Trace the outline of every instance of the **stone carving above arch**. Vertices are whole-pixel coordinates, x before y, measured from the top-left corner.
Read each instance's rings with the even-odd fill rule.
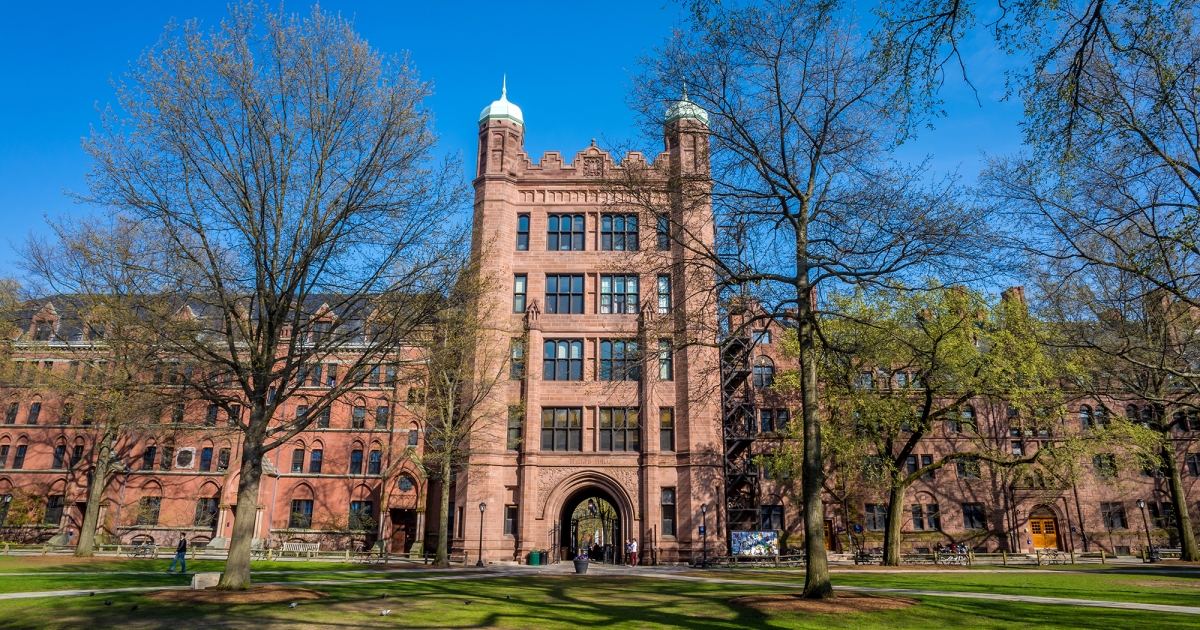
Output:
[[[538,513],[540,518],[545,518],[547,508],[552,496],[561,501],[575,490],[591,485],[598,486],[612,493],[623,496],[614,496],[632,516],[633,520],[641,519],[638,513],[638,503],[635,498],[638,494],[638,476],[636,467],[561,467],[539,468],[538,473]]]

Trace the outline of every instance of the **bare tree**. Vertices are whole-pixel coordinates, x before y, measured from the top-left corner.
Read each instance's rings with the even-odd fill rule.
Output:
[[[673,206],[700,208],[711,202],[717,225],[716,246],[686,225],[671,224],[671,238],[726,287],[753,294],[764,310],[727,335],[743,335],[745,327],[773,318],[794,322],[798,332],[804,446],[803,495],[807,555],[806,597],[832,596],[826,561],[823,526],[821,425],[819,412],[816,290],[831,285],[870,285],[893,277],[939,272],[947,277],[962,276],[964,256],[972,255],[975,270],[985,269],[987,223],[983,210],[961,205],[956,178],[932,178],[925,165],[907,166],[896,163],[890,152],[904,135],[910,121],[898,74],[903,68],[890,56],[875,54],[831,3],[774,0],[746,8],[712,8],[699,14],[644,63],[630,99],[651,126],[665,122],[661,103],[677,100],[685,87],[688,107],[703,108],[712,150],[696,160],[711,164],[711,179],[638,177],[638,169],[626,168],[625,196],[651,216],[671,220]]]
[[[249,412],[235,421],[243,434],[236,517],[221,589],[246,589],[263,456],[309,426],[335,400],[361,383],[374,366],[395,360],[404,339],[428,318],[443,282],[444,235],[462,191],[455,161],[435,162],[431,115],[420,103],[431,91],[405,58],[383,58],[354,32],[352,23],[314,8],[306,18],[247,5],[234,7],[218,28],[204,32],[197,23],[171,24],[157,45],[144,54],[116,87],[120,111],[103,111],[103,125],[84,144],[95,165],[82,199],[139,222],[153,246],[137,269],[151,278],[147,290],[172,298],[139,314],[162,338],[164,359],[187,363],[184,387],[230,414],[235,405]],[[301,386],[315,387],[305,416],[282,418],[277,411]]]
[[[165,347],[158,331],[141,314],[162,309],[171,298],[151,291],[150,277],[138,269],[154,257],[145,250],[155,247],[136,223],[118,219],[110,222],[86,218],[51,225],[54,236],[52,240],[31,237],[24,247],[22,262],[32,280],[50,294],[46,299],[32,301],[42,308],[55,308],[60,322],[42,342],[34,341],[31,349],[43,357],[69,362],[68,371],[40,373],[38,387],[55,393],[64,399],[64,421],[69,423],[81,413],[81,423],[98,431],[93,472],[88,477],[88,498],[75,556],[92,557],[99,514],[108,482],[124,468],[116,449],[118,439],[157,423],[168,405],[186,400],[188,394],[179,388],[163,388],[149,377],[160,364]]]
[[[440,489],[439,506],[439,530],[435,560],[437,566],[448,566],[449,510],[452,482],[459,473],[467,472],[471,455],[500,443],[505,438],[497,430],[505,425],[510,410],[508,406],[494,404],[493,391],[500,382],[508,378],[510,339],[509,333],[493,324],[503,319],[489,309],[489,301],[479,299],[493,279],[484,276],[473,263],[462,267],[456,275],[456,281],[431,326],[424,330],[418,342],[422,350],[424,386],[423,414],[424,445],[419,455],[413,453],[413,461],[418,464],[426,478],[438,480]]]
[[[1089,351],[1099,375],[1093,386],[1108,393],[1149,401],[1158,411],[1149,424],[1163,430],[1163,459],[1171,463],[1171,492],[1185,559],[1200,559],[1181,487],[1170,430],[1178,425],[1171,408],[1195,406],[1200,386],[1193,322],[1200,304],[1200,252],[1194,235],[1200,220],[1200,147],[1196,132],[1200,114],[1197,68],[1200,48],[1193,7],[1183,2],[1094,5],[1101,18],[1083,56],[1065,48],[1049,49],[1045,71],[1026,85],[1030,154],[992,161],[983,177],[983,191],[1025,228],[1018,240],[1032,256],[1035,277],[1045,286],[1047,316],[1063,321],[1071,344]]]

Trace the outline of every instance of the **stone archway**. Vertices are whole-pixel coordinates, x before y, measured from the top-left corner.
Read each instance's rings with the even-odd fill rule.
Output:
[[[539,490],[546,489],[540,493],[539,517],[551,526],[549,541],[558,560],[566,560],[572,556],[572,514],[578,506],[586,504],[589,499],[606,502],[615,508],[616,514],[607,535],[616,544],[610,557],[621,558],[624,541],[636,536],[638,516],[632,496],[636,488],[636,473],[631,469],[629,475],[613,476],[594,469],[586,470],[557,469],[561,473],[540,478]],[[629,478],[618,481],[619,476]]]

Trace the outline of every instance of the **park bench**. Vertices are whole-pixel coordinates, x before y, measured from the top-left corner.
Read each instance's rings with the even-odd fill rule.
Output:
[[[295,553],[298,558],[302,554],[310,556],[314,553],[320,552],[320,543],[290,542],[284,542],[281,551],[281,555],[285,553]]]

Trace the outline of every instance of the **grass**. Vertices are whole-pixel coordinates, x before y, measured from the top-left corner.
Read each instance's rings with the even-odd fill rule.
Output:
[[[354,578],[380,578],[380,572],[338,563],[254,563],[258,582],[281,582],[311,579],[337,579],[341,584],[311,587],[330,594],[319,600],[301,602],[295,610],[284,604],[208,605],[161,603],[137,593],[0,601],[0,628],[132,627],[141,628],[216,627],[268,629],[304,626],[341,627],[475,627],[614,628],[677,627],[706,629],[759,628],[927,628],[934,626],[962,628],[1110,628],[1153,624],[1155,630],[1198,627],[1196,616],[929,597],[916,597],[923,603],[905,610],[843,615],[763,613],[729,604],[728,599],[742,595],[795,591],[787,588],[700,583],[607,575],[515,577],[439,581],[354,584]],[[1197,605],[1200,581],[1194,577],[1120,574],[1103,571],[1046,574],[1016,570],[1002,573],[907,574],[835,573],[835,583],[870,586],[996,592]],[[187,576],[155,575],[40,575],[0,576],[0,592],[78,588],[187,583]],[[22,563],[20,559],[0,558],[0,572],[99,571],[166,570],[163,561],[111,561]],[[709,572],[714,577],[799,582],[803,574],[779,571]],[[197,563],[199,569],[219,569],[220,562]],[[386,618],[378,615],[385,607],[392,611]],[[403,572],[387,573],[388,577],[403,578]]]

